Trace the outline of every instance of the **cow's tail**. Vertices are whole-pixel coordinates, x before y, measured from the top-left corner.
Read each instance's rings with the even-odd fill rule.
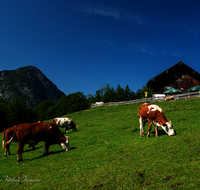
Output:
[[[14,133],[10,140],[5,143],[7,144],[2,143],[2,149],[4,149],[7,145],[11,143],[16,133],[18,127],[15,127]],[[4,145],[3,146],[3,144],[4,144]]]

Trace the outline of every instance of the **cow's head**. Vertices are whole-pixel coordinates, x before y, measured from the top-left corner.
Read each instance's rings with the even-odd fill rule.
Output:
[[[70,126],[73,130],[74,131],[76,132],[78,128],[73,121],[72,119],[69,124]]]
[[[173,126],[171,121],[166,122],[163,126],[161,126],[166,133],[170,136],[175,135],[175,130],[174,132]]]
[[[67,151],[70,150],[69,139],[67,135],[66,138],[65,136],[66,140],[60,144],[63,149]]]

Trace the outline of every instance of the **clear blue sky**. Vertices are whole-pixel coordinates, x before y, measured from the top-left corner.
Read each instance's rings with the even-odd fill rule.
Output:
[[[90,94],[95,95],[96,90],[100,88],[102,84],[109,84],[116,89],[118,84],[124,88],[128,85],[135,92],[140,89],[152,78],[178,62],[182,61],[200,73],[200,1],[190,0],[8,0],[0,0],[0,70],[12,70],[22,67],[31,65],[36,67],[42,71],[57,87],[67,95],[76,92],[83,92],[84,95]]]

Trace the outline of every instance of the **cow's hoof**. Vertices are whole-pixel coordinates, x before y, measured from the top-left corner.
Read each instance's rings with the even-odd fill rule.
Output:
[[[48,156],[49,155],[49,151],[48,153],[44,153],[43,156]]]
[[[19,163],[24,161],[22,159],[18,159],[17,162]]]
[[[143,137],[144,135],[144,133],[140,133],[140,137]]]

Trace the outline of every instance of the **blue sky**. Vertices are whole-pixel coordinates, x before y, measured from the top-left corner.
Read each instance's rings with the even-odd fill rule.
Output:
[[[36,67],[42,71],[57,87],[67,95],[76,92],[81,92],[85,95],[89,94],[94,95],[96,91],[103,85],[108,83],[116,89],[118,84],[124,88],[128,85],[135,92],[144,86],[152,78],[178,62],[182,61],[200,73],[200,1],[196,0],[105,0],[16,0],[0,0],[0,70],[12,70],[22,67],[31,65]]]

